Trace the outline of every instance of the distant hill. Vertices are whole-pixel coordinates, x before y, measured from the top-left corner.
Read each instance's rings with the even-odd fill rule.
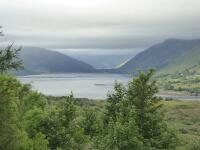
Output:
[[[113,55],[109,54],[100,55],[90,54],[89,55],[85,54],[82,54],[78,55],[68,55],[74,58],[82,61],[93,66],[94,68],[99,69],[107,69],[116,68],[119,64],[123,63],[127,60],[131,58],[130,54],[117,54]]]
[[[24,47],[21,52],[20,57],[22,58],[23,62],[24,70],[19,72],[19,74],[32,74],[51,73],[66,73],[89,72],[95,72],[96,70],[90,65],[78,60],[55,51],[50,51],[46,49],[35,47]]]
[[[169,39],[159,44],[153,46],[149,48],[138,54],[126,63],[119,68],[118,71],[122,73],[136,73],[138,69],[141,70],[145,71],[150,68],[154,68],[158,70],[159,73],[172,73],[184,71],[186,69],[194,66],[199,64],[200,62],[200,39],[194,40]]]

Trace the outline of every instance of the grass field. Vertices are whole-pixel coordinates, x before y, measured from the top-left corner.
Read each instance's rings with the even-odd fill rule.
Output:
[[[178,101],[172,100],[174,101],[165,101],[163,102],[165,111],[166,111],[166,120],[168,124],[171,128],[175,129],[175,132],[177,132],[180,138],[180,142],[182,146],[180,146],[180,149],[183,150],[200,150],[194,148],[197,147],[198,143],[200,146],[200,101]],[[193,148],[193,149],[191,148],[192,146]]]

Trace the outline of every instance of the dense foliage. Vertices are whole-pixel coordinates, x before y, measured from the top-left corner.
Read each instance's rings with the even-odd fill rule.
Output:
[[[72,94],[57,101],[51,102],[44,96],[39,93],[30,90],[30,85],[23,85],[14,77],[7,75],[0,75],[0,118],[1,122],[0,127],[0,149],[9,150],[63,150],[78,149],[121,150],[130,150],[134,149],[141,150],[171,150],[176,149],[177,143],[177,138],[175,133],[168,128],[164,120],[164,115],[160,103],[160,99],[155,96],[157,89],[155,82],[150,79],[155,71],[151,70],[146,74],[141,71],[140,75],[132,80],[126,89],[122,84],[116,83],[113,92],[108,94],[108,99],[105,106],[100,109],[90,108],[78,105]]]

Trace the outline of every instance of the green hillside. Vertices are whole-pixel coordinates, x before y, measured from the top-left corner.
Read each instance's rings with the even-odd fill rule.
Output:
[[[176,58],[172,58],[171,62],[169,62],[168,66],[165,67],[159,71],[159,73],[164,74],[171,73],[182,72],[187,69],[199,71],[197,72],[200,72],[198,65],[200,65],[200,45],[197,46],[193,47],[193,48],[186,51],[181,54],[177,57]]]
[[[139,68],[139,70],[147,71],[150,68],[155,68],[159,73],[160,74],[172,74],[176,72],[180,72],[184,70],[199,64],[200,60],[200,40],[188,40],[174,39],[170,39],[158,44],[153,46],[145,50],[137,55],[122,66],[118,69],[120,72],[125,73],[130,73],[135,74]]]
[[[198,45],[189,50],[184,52],[185,53],[180,54],[180,56],[174,59],[170,62],[168,66],[162,69],[158,72],[158,77],[160,88],[164,90],[165,91],[173,91],[181,93],[196,95],[200,95],[200,45]]]
[[[179,94],[196,95],[200,95],[200,40],[189,40],[171,39],[163,42],[159,44],[155,45],[140,53],[126,63],[117,70],[121,71],[123,73],[130,73],[135,75],[138,71],[136,70],[141,70],[145,71],[152,67],[157,70],[157,75],[154,77],[158,80],[158,84],[160,92],[167,93]]]

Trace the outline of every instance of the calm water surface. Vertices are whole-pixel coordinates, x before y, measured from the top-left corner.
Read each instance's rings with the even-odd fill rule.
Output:
[[[115,81],[122,82],[120,83],[127,84],[129,80],[130,82],[131,77],[127,75],[115,74],[47,74],[43,75],[36,75],[22,76],[18,78],[24,83],[29,83],[32,85],[33,89],[37,90],[43,93],[43,94],[57,96],[65,96],[71,93],[71,91],[72,91],[75,97],[84,98],[101,99],[105,99],[108,92],[108,91],[112,91]]]
[[[87,74],[76,74],[73,73],[69,74],[53,74],[37,75],[33,75],[17,77],[24,83],[29,83],[32,85],[33,89],[38,91],[41,92],[46,95],[59,96],[64,96],[69,95],[72,91],[75,97],[80,98],[102,99],[105,99],[108,92],[113,90],[113,88],[115,81],[117,81],[124,84],[125,86],[131,79],[131,77],[127,75],[117,74],[91,74],[93,73]],[[157,95],[166,98],[171,98],[185,100],[200,100],[200,96],[196,97],[195,96],[181,95],[159,94]]]

